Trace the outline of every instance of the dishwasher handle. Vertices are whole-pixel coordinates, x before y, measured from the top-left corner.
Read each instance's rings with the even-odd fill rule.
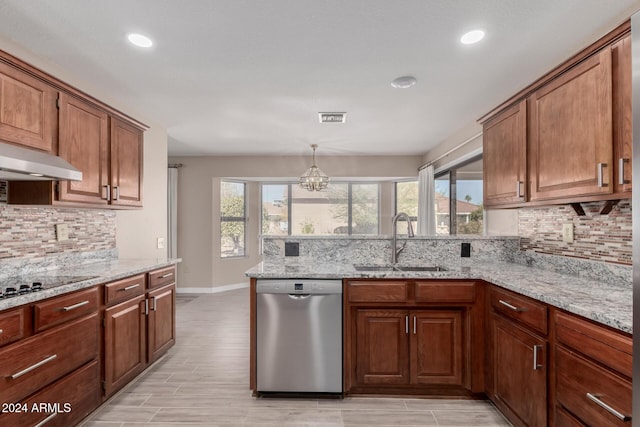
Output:
[[[308,298],[312,295],[310,294],[288,294],[289,298],[296,300],[303,300]]]

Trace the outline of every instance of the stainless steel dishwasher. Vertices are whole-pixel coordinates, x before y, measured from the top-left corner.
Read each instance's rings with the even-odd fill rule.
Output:
[[[270,392],[293,393],[343,393],[342,359],[342,280],[294,279],[281,280],[267,279],[257,280],[256,290],[257,296],[256,318],[257,344],[256,348],[257,366],[257,393]]]

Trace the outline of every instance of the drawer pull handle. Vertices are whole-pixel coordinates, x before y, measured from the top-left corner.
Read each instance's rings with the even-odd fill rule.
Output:
[[[405,333],[408,334],[409,334],[409,317],[407,314],[405,317]]]
[[[104,199],[108,201],[112,200],[111,199],[111,186],[109,185],[105,185],[103,186],[106,190],[106,195]]]
[[[416,335],[417,333],[417,316],[414,315],[413,318],[413,334]]]
[[[120,198],[120,191],[119,186],[114,186],[114,195],[113,200],[119,200]]]
[[[55,412],[51,414],[46,418],[36,425],[34,426],[37,427],[41,427],[48,423],[48,422],[52,420],[57,416],[57,412]]]
[[[146,299],[144,301],[145,306],[144,311],[144,313],[147,317],[149,314],[149,301],[150,300]]]
[[[10,375],[11,380],[12,379],[16,379],[42,366],[52,361],[57,358],[57,354],[56,354],[49,356],[44,359],[41,361],[12,375]]]
[[[517,181],[516,192],[516,196],[518,199],[522,198],[521,191],[521,186],[522,182],[521,181]]]
[[[140,285],[141,284],[137,283],[132,285],[119,289],[119,291],[128,291],[136,288],[140,286]]]
[[[83,306],[89,304],[89,302],[90,301],[86,300],[70,306],[66,306],[62,308],[62,312],[63,311],[67,312]]]
[[[613,415],[620,420],[624,422],[630,421],[632,418],[619,412],[601,400],[600,400],[598,395],[590,393],[586,393],[587,398],[588,398],[595,403]]]
[[[514,311],[519,312],[523,312],[528,310],[527,308],[521,307],[523,308],[517,307],[503,300],[499,300],[499,303],[505,306]]]
[[[152,302],[152,306],[151,310],[153,311],[157,311],[156,302],[156,297],[153,297],[151,298]]]
[[[538,350],[541,349],[542,349],[542,345],[534,345],[533,348],[533,369],[534,371],[540,369],[538,368],[542,368],[542,365],[538,363]]]
[[[159,277],[163,279],[169,277],[173,276],[173,273],[167,273]]]

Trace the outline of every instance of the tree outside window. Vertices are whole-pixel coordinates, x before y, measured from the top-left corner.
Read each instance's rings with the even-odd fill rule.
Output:
[[[245,256],[246,238],[246,209],[245,184],[240,182],[222,181],[220,189],[221,199],[220,209],[221,217],[221,258]]]

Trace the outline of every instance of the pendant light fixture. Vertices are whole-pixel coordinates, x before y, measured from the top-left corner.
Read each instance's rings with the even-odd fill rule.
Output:
[[[315,151],[318,146],[315,144],[311,144],[311,148],[313,149],[313,157],[312,166],[300,177],[298,182],[300,187],[309,191],[320,191],[328,187],[329,181],[329,177],[316,166],[315,161]]]

